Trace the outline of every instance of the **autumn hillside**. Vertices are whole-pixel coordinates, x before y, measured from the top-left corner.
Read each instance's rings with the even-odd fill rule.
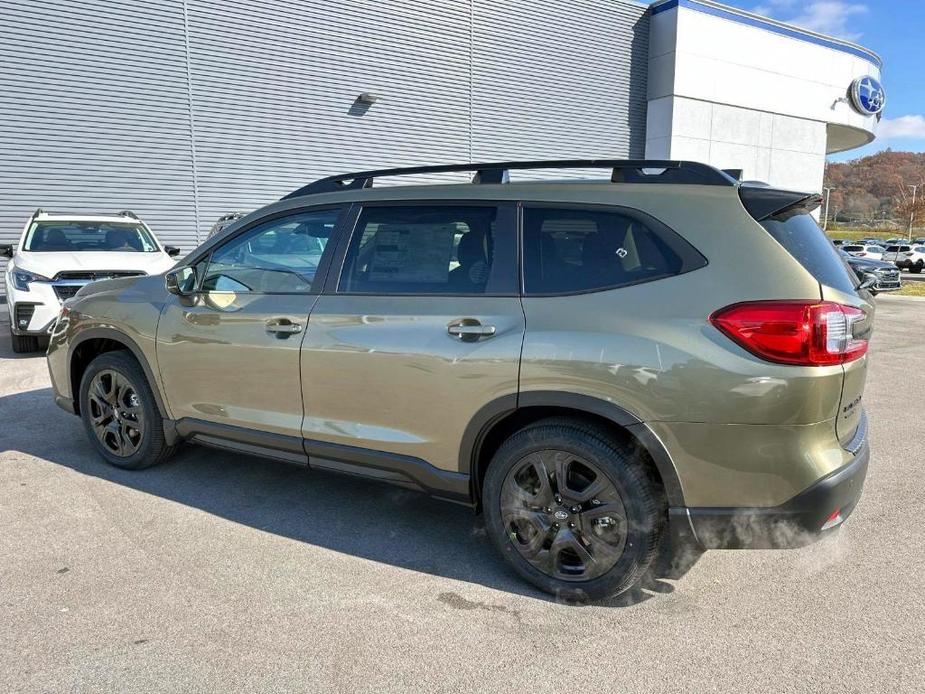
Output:
[[[917,185],[915,213],[917,223],[925,224],[925,153],[886,151],[843,163],[829,163],[826,170],[824,186],[831,187],[829,217],[830,221],[859,223],[874,226],[906,226],[912,209],[912,185]]]

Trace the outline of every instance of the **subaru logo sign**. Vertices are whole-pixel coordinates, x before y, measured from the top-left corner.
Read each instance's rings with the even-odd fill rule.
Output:
[[[879,114],[883,110],[885,103],[885,93],[881,84],[877,79],[870,76],[865,76],[855,79],[852,83],[850,89],[851,104],[861,115],[872,116]]]

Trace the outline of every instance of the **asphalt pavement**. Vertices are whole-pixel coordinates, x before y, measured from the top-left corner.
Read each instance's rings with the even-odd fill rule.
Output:
[[[78,419],[54,407],[43,357],[12,355],[5,325],[0,325],[0,691],[5,692],[533,692],[925,692],[925,468],[921,456],[925,418],[920,396],[925,388],[925,303],[890,297],[880,301],[865,401],[871,418],[872,464],[862,501],[837,536],[798,551],[708,551],[686,575],[611,603],[582,606],[561,605],[519,581],[495,555],[469,510],[394,488],[253,458],[190,447],[164,466],[132,474],[105,465],[92,452]]]

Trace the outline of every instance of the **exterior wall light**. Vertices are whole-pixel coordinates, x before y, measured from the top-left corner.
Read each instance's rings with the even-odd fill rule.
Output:
[[[378,101],[379,97],[373,94],[366,92],[359,94],[356,100],[358,103],[366,105],[373,105]]]

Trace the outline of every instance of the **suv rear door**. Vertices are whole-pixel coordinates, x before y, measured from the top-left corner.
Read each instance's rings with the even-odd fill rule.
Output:
[[[485,405],[505,396],[513,402],[517,393],[519,364],[525,321],[517,289],[516,206],[507,203],[426,202],[375,203],[353,209],[353,234],[344,234],[323,292],[313,308],[303,346],[301,366],[305,414],[303,430],[311,466],[347,468],[361,457],[367,466],[393,471],[423,461],[446,472],[469,472],[460,460],[460,444],[467,426]],[[374,449],[364,456],[356,448],[344,451],[343,446]]]

